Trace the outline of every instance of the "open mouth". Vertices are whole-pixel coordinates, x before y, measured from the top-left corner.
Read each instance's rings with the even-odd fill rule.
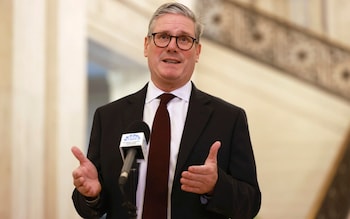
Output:
[[[164,59],[163,62],[171,64],[176,64],[180,63],[180,61],[172,59]]]

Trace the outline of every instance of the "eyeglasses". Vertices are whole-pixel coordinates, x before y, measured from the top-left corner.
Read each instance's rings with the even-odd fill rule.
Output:
[[[185,51],[190,50],[193,46],[193,45],[196,40],[196,39],[190,36],[186,35],[175,36],[169,35],[170,34],[163,32],[159,32],[161,33],[152,33],[154,44],[158,47],[163,48],[167,47],[171,41],[172,37],[176,39],[176,44],[178,48]]]

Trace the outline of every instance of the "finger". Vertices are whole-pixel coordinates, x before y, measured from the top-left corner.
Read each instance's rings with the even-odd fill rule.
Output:
[[[79,167],[73,171],[72,174],[73,179],[76,179],[84,176],[82,169]]]
[[[73,180],[73,182],[74,186],[78,188],[78,187],[82,187],[85,181],[86,180],[82,177],[80,177]]]
[[[209,154],[205,162],[205,164],[210,163],[217,163],[217,157],[218,151],[221,145],[221,142],[219,141],[215,141],[217,142],[214,142],[210,149]]]
[[[188,180],[199,181],[203,181],[208,173],[208,169],[206,168],[202,168],[202,166],[191,166],[189,169],[189,171],[184,171],[181,176],[182,176],[181,178]]]
[[[182,175],[181,180],[183,179],[188,180],[196,180],[198,179],[198,175],[201,175],[199,174],[188,171],[184,171],[181,175],[181,177]]]
[[[181,188],[183,191],[197,194],[202,194],[206,193],[205,190],[204,190],[200,187],[194,187],[186,185],[181,185]]]
[[[200,180],[193,180],[186,178],[181,178],[180,181],[181,184],[189,187],[201,187],[203,184],[204,183]]]
[[[78,161],[79,159],[80,164],[82,164],[87,161],[87,159],[83,153],[78,147],[74,146],[71,149],[71,150],[73,154],[77,159]]]

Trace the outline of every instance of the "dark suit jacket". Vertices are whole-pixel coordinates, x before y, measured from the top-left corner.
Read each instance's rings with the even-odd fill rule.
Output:
[[[220,99],[207,94],[199,90],[193,84],[187,116],[181,141],[175,173],[171,198],[172,212],[172,219],[217,219],[226,218],[249,219],[254,217],[260,209],[261,195],[257,181],[256,168],[248,128],[246,116],[244,110]],[[72,197],[77,211],[83,218],[93,218],[106,212],[108,219],[128,219],[127,213],[122,206],[122,199],[118,184],[118,179],[123,162],[118,148],[121,136],[133,121],[142,121],[145,98],[147,90],[147,85],[140,91],[108,104],[97,109],[95,113],[88,152],[87,156],[95,165],[99,173],[102,189],[100,202],[94,207],[88,206],[83,196],[75,190]],[[209,152],[210,146],[217,140],[221,141],[221,146],[218,153],[218,180],[212,196],[207,204],[200,203],[200,195],[185,192],[180,189],[180,182],[181,172],[185,170],[190,166],[203,164]]]

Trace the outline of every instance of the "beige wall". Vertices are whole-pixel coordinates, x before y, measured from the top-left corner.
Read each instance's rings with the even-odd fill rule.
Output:
[[[268,13],[286,20],[301,26],[332,39],[350,48],[349,38],[350,40],[350,29],[348,28],[350,25],[349,13],[350,9],[350,2],[346,0],[336,0],[338,1],[330,0],[232,0],[253,6]]]
[[[346,0],[340,0],[336,1],[328,0],[327,3],[327,12],[328,32],[329,36],[333,39],[338,40],[343,44],[350,48],[350,40],[349,42],[350,36],[350,21],[349,16],[350,6],[350,2]]]

